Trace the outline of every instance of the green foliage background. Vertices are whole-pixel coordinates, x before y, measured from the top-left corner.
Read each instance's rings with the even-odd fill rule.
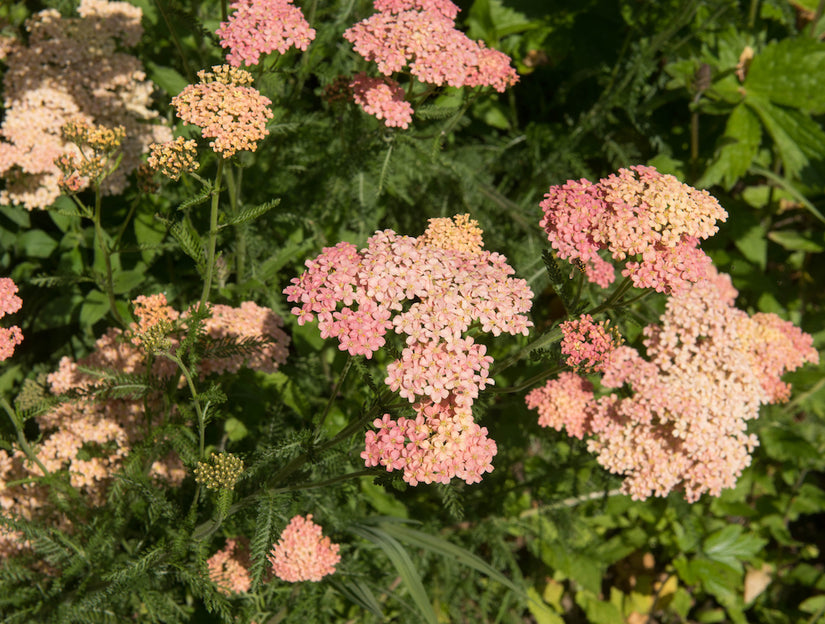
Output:
[[[485,392],[475,414],[499,446],[494,471],[477,485],[409,486],[393,475],[379,473],[306,490],[299,487],[361,470],[362,431],[329,448],[306,429],[327,403],[347,358],[311,324],[299,328],[281,291],[323,247],[345,240],[362,246],[377,228],[418,236],[429,218],[469,212],[483,227],[486,248],[503,253],[537,294],[532,316],[538,332],[550,329],[565,315],[545,269],[539,202],[549,186],[582,176],[594,180],[627,165],[647,163],[690,184],[711,190],[731,216],[704,246],[719,269],[732,275],[741,309],[776,313],[799,325],[823,347],[825,262],[825,51],[822,3],[773,0],[618,0],[477,0],[460,2],[459,27],[512,57],[521,81],[505,94],[444,88],[417,109],[410,131],[389,130],[353,105],[322,97],[336,77],[369,68],[340,37],[344,30],[373,11],[367,0],[299,2],[318,35],[306,53],[271,54],[256,74],[258,88],[274,102],[270,135],[256,151],[235,158],[241,204],[228,207],[218,247],[228,268],[212,293],[213,303],[258,302],[286,318],[294,344],[287,364],[272,376],[245,372],[219,380],[225,400],[207,441],[244,456],[248,469],[238,487],[236,513],[209,534],[215,500],[187,512],[195,486],[190,478],[180,490],[162,491],[150,483],[141,466],[154,452],[151,439],[129,457],[104,508],[68,508],[78,521],[74,534],[1,516],[4,526],[24,531],[40,560],[62,572],[57,578],[37,572],[25,561],[8,560],[0,570],[0,617],[9,622],[119,622],[132,615],[140,622],[597,622],[818,622],[825,613],[825,478],[825,377],[822,363],[787,376],[795,391],[790,403],[765,409],[751,428],[762,442],[735,490],[690,505],[678,495],[636,503],[614,492],[620,482],[600,468],[580,441],[538,427],[520,392]],[[72,216],[71,201],[62,197],[51,211],[0,210],[0,273],[18,283],[25,307],[15,318],[26,339],[0,371],[0,392],[12,398],[65,356],[82,357],[113,321],[94,263],[92,226]],[[180,308],[198,299],[203,284],[194,260],[209,217],[196,183],[186,178],[147,196],[133,185],[121,196],[104,198],[105,225],[113,229],[135,208],[116,255],[115,295],[128,317],[128,300],[162,290]],[[203,68],[223,62],[214,32],[220,21],[220,4],[209,0],[130,0],[144,11],[145,33],[137,51],[155,85],[157,109],[172,124],[170,101]],[[342,545],[339,572],[320,583],[265,582],[265,553],[293,514],[309,512],[322,519],[325,533]],[[387,354],[354,363],[325,424],[325,440],[333,439],[350,422],[390,401],[381,389]],[[235,534],[250,538],[255,589],[245,598],[227,599],[206,579],[204,560]],[[496,377],[496,388],[517,388],[559,358],[551,347]],[[49,6],[74,16],[74,1],[6,3],[0,11],[13,30],[35,11]],[[661,299],[614,318],[630,338],[662,312]],[[197,449],[191,433],[183,426],[162,433],[190,468]],[[497,362],[516,352],[528,340],[500,339],[487,342]],[[287,484],[274,489],[272,476],[291,462],[302,462]],[[4,416],[0,428],[5,449],[16,439]],[[747,46],[754,52],[748,67],[739,62]],[[200,172],[208,178],[216,164],[206,160]]]

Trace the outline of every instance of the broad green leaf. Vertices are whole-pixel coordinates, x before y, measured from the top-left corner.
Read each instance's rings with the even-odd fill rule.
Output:
[[[733,110],[727,122],[725,132],[718,143],[716,152],[712,161],[702,176],[697,182],[696,186],[704,188],[721,182],[726,189],[730,189],[747,171],[757,153],[762,136],[761,128],[758,117],[744,104],[738,104]]]
[[[16,247],[25,255],[38,258],[48,258],[58,245],[58,242],[53,239],[45,232],[39,229],[32,229],[16,236]]]
[[[133,270],[119,271],[113,276],[114,280],[113,289],[116,294],[125,294],[137,288],[144,281],[145,266],[139,263],[137,267]]]
[[[806,112],[817,114],[825,112],[825,89],[821,88],[825,81],[825,45],[809,37],[801,36],[772,42],[756,55],[751,64],[743,86],[749,95],[757,94],[778,104],[796,108]]]
[[[760,224],[756,224],[737,237],[734,242],[736,246],[746,259],[757,265],[764,271],[767,263],[767,252],[768,246],[764,227]]]
[[[793,199],[800,203],[812,214],[822,222],[825,223],[825,218],[819,210],[798,190],[785,178],[776,174],[769,170],[758,167],[752,167],[752,172],[765,177],[776,184],[784,192]]]
[[[110,309],[109,301],[106,295],[102,292],[98,290],[93,290],[85,297],[80,310],[80,322],[86,326],[90,326],[105,316]]]
[[[613,604],[599,599],[592,593],[588,591],[581,591],[576,593],[575,600],[578,605],[583,609],[587,617],[587,621],[593,624],[612,624],[625,621],[620,610]]]
[[[361,524],[349,527],[349,531],[379,546],[387,556],[404,582],[421,615],[428,624],[438,624],[438,620],[431,601],[428,597],[420,576],[407,552],[397,540],[381,528]]]
[[[792,460],[798,462],[806,460],[815,460],[820,458],[821,454],[810,442],[789,428],[777,426],[763,428],[759,435],[761,444],[769,457],[782,461]]]
[[[797,110],[774,105],[769,100],[750,93],[745,102],[759,117],[773,140],[788,177],[795,177],[813,160],[825,160],[825,133],[816,121],[809,116]]]
[[[800,610],[806,613],[819,613],[820,615],[825,612],[825,595],[817,595],[819,596],[814,596],[803,601],[799,606]]]
[[[742,561],[749,560],[762,550],[766,542],[752,534],[743,534],[743,526],[732,524],[710,535],[704,542],[703,551],[708,558],[726,565],[739,572],[743,570]]]
[[[238,442],[247,436],[249,432],[245,425],[239,420],[233,417],[226,420],[224,424],[224,429],[229,440],[233,442]]]
[[[803,251],[817,253],[825,251],[821,235],[817,238],[821,240],[812,240],[809,235],[791,230],[782,230],[768,233],[768,238],[788,250],[795,251]]]

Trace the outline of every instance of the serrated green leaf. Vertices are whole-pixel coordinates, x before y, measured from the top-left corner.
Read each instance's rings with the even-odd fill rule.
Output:
[[[202,242],[182,223],[176,222],[171,225],[170,232],[186,254],[195,261],[199,269],[203,267],[204,259],[204,255]]]
[[[805,36],[771,42],[753,59],[743,86],[749,94],[757,94],[777,104],[793,107],[808,112],[817,114],[825,112],[825,90],[821,87],[825,81],[825,44]]]
[[[777,151],[783,163],[786,175],[794,178],[813,160],[825,160],[825,133],[816,121],[799,111],[775,105],[760,96],[749,94],[745,101],[746,105],[757,114],[773,140]]]
[[[741,525],[731,524],[709,536],[704,542],[703,551],[708,558],[728,566],[740,573],[743,569],[742,562],[752,559],[765,545],[766,541],[752,534],[743,534],[743,529]]]
[[[564,620],[549,607],[534,588],[531,587],[527,589],[527,593],[530,599],[528,603],[528,609],[535,619],[537,624],[564,624]]]
[[[203,186],[199,192],[179,204],[176,209],[179,211],[188,209],[199,205],[207,201],[211,196],[213,189],[213,187],[211,183],[207,181]]]
[[[438,624],[438,619],[418,573],[409,555],[400,543],[385,531],[378,527],[362,525],[356,525],[349,528],[349,531],[377,545],[386,555],[401,577],[420,613],[429,624]]]
[[[758,117],[741,102],[733,110],[727,122],[725,132],[719,141],[716,153],[712,161],[696,185],[697,187],[704,188],[721,182],[724,187],[729,189],[746,173],[757,153],[762,137],[762,132]]]
[[[588,591],[581,591],[576,593],[575,600],[578,605],[583,609],[587,617],[587,621],[596,624],[611,624],[624,621],[620,610],[612,603],[600,600],[592,593]]]

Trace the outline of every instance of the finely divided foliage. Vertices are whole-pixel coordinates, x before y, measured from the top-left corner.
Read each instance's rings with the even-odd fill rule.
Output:
[[[586,6],[548,9],[543,2],[419,0],[199,0],[191,3],[91,0],[34,11],[20,0],[0,6],[0,57],[3,93],[0,141],[0,620],[11,622],[477,622],[595,622],[776,621],[778,612],[811,623],[822,615],[821,572],[806,515],[825,512],[820,351],[825,315],[815,284],[822,266],[821,172],[825,134],[811,114],[825,111],[814,85],[825,81],[822,11],[784,19],[772,3],[710,40],[701,17],[733,11],[726,0]],[[578,47],[584,22],[593,32],[593,58]],[[728,193],[711,195],[701,181],[725,181]],[[712,133],[704,112],[731,116]],[[765,84],[775,66],[783,88]],[[703,143],[719,137],[715,154]]]

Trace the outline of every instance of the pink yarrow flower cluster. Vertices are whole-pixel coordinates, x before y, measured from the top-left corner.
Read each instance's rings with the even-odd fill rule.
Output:
[[[229,64],[238,67],[243,63],[249,66],[257,64],[261,55],[265,55],[276,50],[283,55],[291,46],[306,51],[316,33],[309,25],[300,9],[292,4],[292,0],[237,0],[229,5],[232,12],[227,22],[222,22],[216,33],[220,39],[221,47],[230,49],[226,57]]]
[[[517,82],[518,77],[507,56],[499,51],[487,48],[483,42],[473,41],[455,27],[455,19],[459,8],[447,0],[379,0],[373,3],[379,12],[351,27],[344,34],[344,38],[353,43],[355,51],[367,60],[376,62],[380,73],[389,76],[408,67],[410,73],[422,82],[457,87],[491,86],[500,93]]]
[[[9,278],[0,278],[0,319],[8,314],[12,314],[18,311],[22,305],[22,300],[16,295],[18,288],[16,284]],[[22,342],[23,338],[22,332],[19,326],[13,326],[9,328],[0,327],[0,362],[11,357],[16,346]]]
[[[279,579],[289,582],[320,581],[323,577],[335,573],[335,567],[340,560],[339,545],[331,542],[330,538],[323,536],[321,527],[312,521],[312,513],[304,517],[299,515],[292,518],[268,556],[273,572]]]
[[[527,407],[538,409],[541,425],[563,429],[576,438],[588,437],[588,449],[597,455],[597,461],[611,472],[625,476],[623,491],[636,499],[666,495],[675,489],[682,490],[687,500],[693,502],[706,492],[717,497],[723,489],[733,487],[742,470],[750,464],[750,454],[759,440],[746,432],[747,421],[757,418],[761,405],[788,399],[789,387],[780,380],[780,374],[819,359],[809,334],[769,313],[749,316],[732,305],[736,294],[728,276],[709,270],[705,278],[670,298],[660,323],[644,329],[646,358],[631,347],[618,347],[605,363],[601,383],[606,389],[630,388],[631,395],[623,398],[614,393],[596,399],[591,383],[569,372],[526,395]]]
[[[402,470],[404,480],[412,485],[420,483],[449,483],[452,478],[459,478],[470,484],[482,481],[480,476],[493,470],[492,459],[498,451],[495,442],[487,436],[487,430],[474,422],[470,408],[458,406],[448,400],[438,403],[419,403],[414,406],[417,416],[413,419],[401,417],[394,421],[388,413],[373,423],[377,430],[367,432],[365,448],[361,455],[368,467],[382,465],[389,470]]]
[[[255,151],[259,141],[267,136],[266,123],[273,115],[269,107],[272,102],[252,86],[253,77],[244,70],[223,65],[212,67],[211,73],[204,70],[198,71],[199,83],[185,87],[183,91],[172,99],[172,104],[177,110],[177,116],[187,123],[201,127],[203,137],[213,139],[208,145],[223,158],[229,158],[241,150]]]
[[[367,113],[383,121],[387,127],[398,127],[406,129],[412,120],[413,109],[410,103],[404,100],[404,90],[397,82],[388,78],[372,78],[363,73],[355,74],[349,85],[355,102]]]
[[[713,235],[717,230],[716,221],[724,221],[728,216],[717,200],[704,191],[698,190],[681,183],[673,176],[659,173],[654,167],[634,166],[607,177],[594,184],[584,179],[551,187],[541,204],[545,216],[539,224],[545,228],[550,242],[560,257],[582,263],[588,280],[606,288],[615,278],[614,267],[598,253],[606,249],[615,261],[626,261],[622,273],[638,288],[652,288],[659,292],[675,293],[702,278],[709,269],[711,260],[698,248],[699,241]]]
[[[610,355],[621,342],[621,338],[616,331],[609,328],[609,320],[597,324],[588,313],[578,318],[564,322],[560,327],[563,337],[561,345],[561,352],[567,356],[566,362],[570,366],[586,372],[599,372],[604,370],[604,364]]]
[[[210,580],[215,583],[219,591],[225,595],[229,596],[249,591],[251,584],[251,578],[249,574],[249,559],[246,545],[234,539],[228,539],[224,548],[213,555],[206,562]]]
[[[486,347],[464,334],[473,324],[484,332],[526,335],[532,325],[526,315],[531,306],[532,293],[524,280],[512,278],[513,270],[502,255],[483,250],[478,224],[463,214],[452,219],[431,219],[426,233],[417,239],[396,234],[390,230],[380,231],[368,240],[368,248],[360,250],[348,243],[341,243],[306,263],[308,269],[285,290],[289,301],[301,304],[292,309],[300,325],[317,317],[322,337],[337,337],[341,350],[368,357],[384,345],[386,332],[391,329],[405,336],[406,345],[400,359],[389,364],[385,383],[412,403],[428,431],[435,432],[456,421],[456,413],[462,416],[460,428],[479,391],[494,381],[488,377],[492,358],[486,354]],[[490,462],[480,462],[471,469],[455,465],[452,473],[473,483]],[[461,443],[472,449],[480,445],[495,452],[495,447],[478,440],[476,434],[460,437]],[[398,469],[399,463],[380,461],[382,450],[370,455],[389,470]],[[434,456],[440,452],[432,445],[418,444]],[[468,454],[451,451],[461,461]]]

